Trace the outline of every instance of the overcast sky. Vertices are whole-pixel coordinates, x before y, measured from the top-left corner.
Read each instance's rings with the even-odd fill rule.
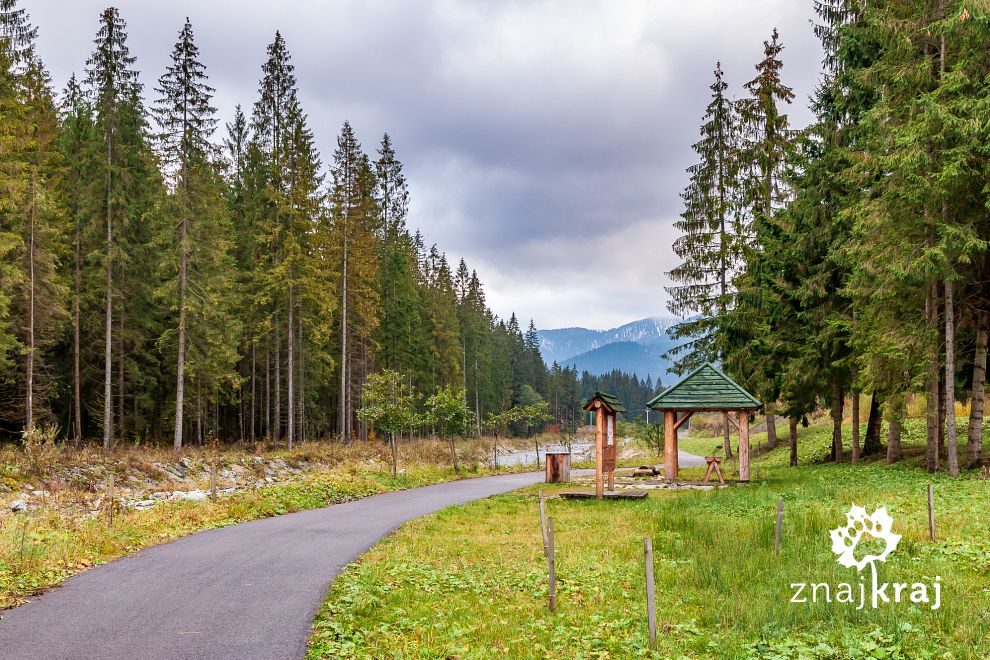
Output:
[[[343,120],[349,119],[367,151],[374,152],[383,132],[388,131],[405,166],[411,192],[410,224],[447,253],[454,267],[461,256],[480,274],[494,312],[506,318],[514,310],[525,324],[532,317],[540,328],[579,326],[604,329],[647,316],[666,316],[665,272],[677,263],[671,248],[687,175],[715,61],[720,59],[735,96],[762,55],[762,41],[778,26],[785,47],[783,78],[798,94],[790,116],[798,126],[808,122],[807,101],[820,72],[821,50],[811,31],[811,0],[560,0],[556,1],[436,0],[267,0],[120,0],[117,5],[128,24],[130,49],[151,95],[186,16],[190,19],[225,122],[238,102],[248,110],[254,101],[266,46],[278,28],[286,39],[295,65],[301,97],[326,163]],[[59,89],[87,60],[104,2],[89,0],[20,0],[40,30],[39,50]]]

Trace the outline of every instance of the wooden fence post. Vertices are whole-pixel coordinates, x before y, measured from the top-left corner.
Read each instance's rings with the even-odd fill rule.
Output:
[[[548,554],[549,592],[549,607],[551,612],[555,612],[556,608],[555,573],[554,538],[554,520],[552,516],[548,520]]]
[[[928,483],[927,490],[928,516],[930,538],[931,542],[936,540],[936,526],[935,519],[934,498],[933,485]]]
[[[539,509],[541,532],[543,546],[545,557],[548,553],[548,541],[547,524],[545,512],[545,506],[542,491],[538,491]]]
[[[217,468],[215,460],[211,465],[210,473],[211,487],[211,500],[215,501],[217,498]]]
[[[647,537],[644,540],[645,568],[648,622],[649,642],[651,648],[655,648],[657,641],[657,627],[655,593],[653,551],[651,538]]]
[[[774,548],[775,556],[779,556],[782,528],[782,520],[784,508],[784,501],[781,497],[778,502],[776,523],[776,527]]]

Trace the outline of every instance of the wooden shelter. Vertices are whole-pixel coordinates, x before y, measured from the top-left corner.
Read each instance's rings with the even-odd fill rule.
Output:
[[[584,405],[583,410],[596,413],[596,458],[595,493],[596,497],[601,498],[604,494],[604,474],[608,472],[608,491],[614,491],[614,475],[616,460],[616,414],[627,411],[620,400],[615,396],[600,392],[596,392]]]
[[[646,404],[652,409],[664,412],[664,463],[665,479],[677,479],[678,469],[677,430],[696,412],[713,412],[736,413],[737,420],[732,420],[732,415],[727,416],[739,430],[739,479],[747,482],[750,478],[750,454],[748,416],[750,412],[759,409],[763,404],[709,362],[690,373]],[[680,418],[677,413],[684,413]]]

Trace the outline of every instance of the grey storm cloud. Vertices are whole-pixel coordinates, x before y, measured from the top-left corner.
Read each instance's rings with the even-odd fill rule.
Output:
[[[807,99],[819,77],[821,51],[812,33],[812,0],[696,0],[686,3],[655,0],[450,0],[392,1],[324,0],[212,2],[204,0],[118,1],[149,101],[185,16],[192,22],[223,119],[229,119],[238,103],[248,110],[255,99],[266,46],[280,29],[292,54],[302,98],[325,162],[331,157],[339,127],[348,118],[369,152],[388,131],[407,170],[412,199],[410,223],[456,261],[462,257],[480,273],[495,313],[534,319],[540,328],[574,325],[606,327],[665,312],[665,273],[678,262],[671,249],[683,189],[715,62],[720,59],[736,96],[762,54],[762,43],[777,26],[785,45],[783,78],[798,94],[790,115],[797,126],[808,122]],[[87,0],[21,0],[41,30],[39,49],[58,87],[83,69],[104,3]]]

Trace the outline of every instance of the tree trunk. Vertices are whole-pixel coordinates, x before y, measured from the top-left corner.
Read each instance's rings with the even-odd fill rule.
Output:
[[[174,451],[181,451],[183,440],[184,402],[185,351],[186,337],[186,305],[187,269],[187,236],[188,230],[187,221],[184,217],[180,224],[180,255],[178,340],[176,390],[175,429],[173,443]]]
[[[81,221],[76,213],[75,260],[74,285],[75,291],[73,306],[73,390],[75,426],[75,444],[77,448],[82,445],[83,432],[82,427],[81,384],[81,358],[80,354],[81,344],[81,318],[80,307],[81,285]]]
[[[265,372],[264,395],[265,401],[264,424],[264,436],[267,440],[271,440],[271,373],[270,364],[271,360],[270,339],[266,348],[265,363]]]
[[[107,204],[106,227],[106,277],[107,283],[105,320],[104,373],[104,391],[103,448],[106,452],[111,449],[113,437],[112,379],[113,325],[113,279],[112,260],[113,244],[112,221],[112,177],[111,168],[112,138],[108,136],[107,165]]]
[[[276,310],[274,317],[274,321],[273,325],[275,332],[274,365],[274,387],[273,391],[274,401],[274,417],[273,421],[274,429],[274,434],[273,441],[278,444],[281,440],[281,344],[281,339],[278,315]]]
[[[363,387],[367,373],[367,343],[365,337],[359,337],[358,345],[360,355],[358,376],[354,385],[354,390],[356,390],[357,396],[352,395],[351,399],[352,401],[360,396],[360,392]],[[358,437],[363,441],[368,441],[368,426],[364,421],[359,419],[358,422]]]
[[[772,449],[778,447],[779,441],[777,435],[775,421],[775,415],[776,409],[775,402],[769,402],[766,406],[766,414],[767,432],[768,448]]]
[[[927,446],[926,457],[926,468],[931,473],[937,472],[939,465],[938,441],[939,437],[939,374],[940,368],[939,352],[936,348],[929,360],[926,393]],[[929,326],[937,326],[937,283],[932,283],[928,290],[926,309]]]
[[[831,460],[835,462],[841,462],[842,456],[842,434],[843,394],[842,385],[837,375],[833,375],[831,409],[831,415],[833,422],[833,435],[831,455]]]
[[[244,382],[242,381],[239,387],[237,411],[238,423],[238,438],[237,445],[239,449],[243,446],[246,438],[245,419],[245,399]]]
[[[733,456],[730,439],[729,419],[727,411],[722,413],[723,427],[723,444],[724,454],[726,459],[731,459]]]
[[[305,442],[308,436],[306,422],[306,409],[305,350],[302,316],[302,310],[300,309],[298,315],[298,363],[298,404],[299,408],[298,423],[298,432],[300,441]]]
[[[345,442],[349,441],[348,426],[347,422],[348,412],[347,399],[348,395],[347,362],[348,349],[347,344],[348,309],[348,235],[347,210],[345,205],[343,216],[344,220],[343,227],[342,301],[341,322],[341,354],[340,369],[341,373],[340,394],[340,411],[339,415],[340,441]]]
[[[125,393],[125,374],[123,337],[124,325],[124,311],[122,308],[118,317],[119,322],[118,329],[119,336],[117,340],[118,354],[118,363],[117,367],[118,383],[117,403],[118,407],[117,435],[119,442],[125,442],[125,426],[124,409]]]
[[[972,468],[978,466],[982,458],[983,417],[984,413],[988,336],[988,315],[986,311],[980,310],[977,317],[976,342],[976,348],[973,366],[973,378],[971,404],[968,433],[967,467]]]
[[[256,440],[256,375],[256,342],[252,338],[251,345],[251,372],[250,376],[251,390],[250,409],[249,438],[250,442],[254,443]]]
[[[851,455],[851,463],[855,465],[859,463],[860,453],[860,391],[857,389],[853,389],[851,399],[852,410],[851,415],[852,446]],[[855,383],[855,370],[853,373],[853,380]]]
[[[790,455],[790,461],[789,463],[791,467],[797,467],[798,461],[797,444],[798,440],[797,435],[798,419],[792,416],[789,420],[789,433]]]
[[[35,368],[34,364],[35,352],[35,289],[36,285],[35,270],[35,220],[34,187],[34,178],[32,173],[31,180],[31,197],[30,208],[28,257],[29,261],[29,294],[28,317],[28,341],[26,361],[26,431],[32,432],[34,424],[33,414],[34,410],[34,374]]]
[[[872,393],[864,446],[863,447],[863,455],[867,456],[877,454],[882,450],[881,436],[882,428],[882,414],[881,407],[883,403],[881,396],[876,390]]]
[[[887,454],[887,463],[891,464],[900,460],[903,456],[901,444],[901,434],[902,422],[904,414],[904,395],[900,392],[891,397],[887,405],[888,425]]]
[[[955,390],[954,335],[955,331],[954,316],[953,281],[947,278],[944,282],[945,296],[945,341],[946,345],[945,382],[946,438],[949,472],[952,477],[958,477],[960,473],[957,450],[957,441],[955,411]],[[943,221],[947,215],[947,206],[943,203]]]
[[[938,391],[937,395],[938,411],[938,427],[937,431],[938,439],[938,451],[940,458],[946,458],[946,440],[945,436],[946,422],[945,395],[946,397],[945,380],[945,375],[940,365],[939,370]]]
[[[398,459],[397,452],[397,447],[396,434],[391,432],[390,437],[391,443],[392,465],[392,478],[395,479],[397,478],[397,463]]]
[[[295,368],[294,359],[294,334],[293,288],[290,282],[288,289],[287,332],[287,367],[288,371],[287,378],[287,406],[288,420],[287,424],[288,446],[289,451],[293,446],[295,427],[295,393],[294,372]],[[290,279],[291,277],[291,266],[290,268]]]

